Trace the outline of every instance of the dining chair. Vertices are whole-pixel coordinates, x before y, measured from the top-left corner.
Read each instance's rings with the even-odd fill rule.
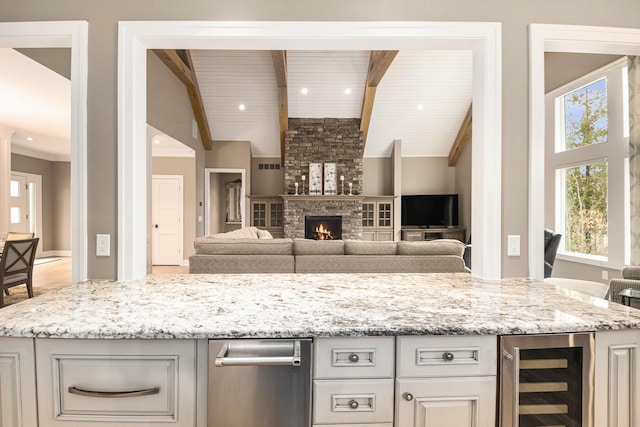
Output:
[[[4,241],[9,240],[19,240],[30,239],[34,238],[34,233],[24,232],[8,232],[5,236]],[[5,288],[4,291],[5,295],[9,295],[9,293],[8,288]],[[4,246],[4,242],[2,242],[2,246]]]
[[[0,284],[3,291],[15,286],[24,284],[27,288],[28,297],[32,299],[33,295],[32,281],[34,261],[39,238],[31,238],[33,239],[13,240],[6,240],[0,261]],[[4,297],[3,292],[0,292],[0,307],[4,307]]]
[[[18,232],[8,232],[6,235],[6,239],[4,240],[16,240],[33,239],[34,237],[34,233]]]

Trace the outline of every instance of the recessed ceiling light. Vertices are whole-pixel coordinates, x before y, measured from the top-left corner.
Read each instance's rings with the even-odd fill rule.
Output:
[[[246,107],[245,106],[244,104],[240,104],[239,106],[239,110],[244,111]]]
[[[160,144],[160,140],[154,140],[154,142],[153,140],[154,144]]]
[[[423,105],[422,104],[418,104],[417,107],[418,110],[422,110],[423,109]]]
[[[308,93],[308,89],[305,87],[306,88],[302,88],[301,91],[302,94],[305,95]]]
[[[33,141],[33,137],[27,137],[26,139],[29,141]]]
[[[351,94],[351,90],[350,88],[346,88],[344,91],[345,94],[347,95]]]

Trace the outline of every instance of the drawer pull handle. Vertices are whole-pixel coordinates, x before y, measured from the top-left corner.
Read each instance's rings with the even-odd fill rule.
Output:
[[[101,391],[87,390],[76,387],[68,387],[68,393],[72,394],[91,397],[110,398],[120,398],[139,397],[152,395],[159,394],[160,390],[159,387],[150,388],[148,389],[128,391]]]
[[[359,360],[359,356],[357,354],[353,353],[349,355],[349,360],[353,363],[357,363]]]
[[[407,401],[412,401],[414,397],[411,393],[405,392],[403,395],[404,399]]]
[[[442,358],[446,361],[453,361],[455,357],[453,353],[451,352],[445,352],[444,354],[443,352]]]
[[[355,400],[350,400],[348,403],[349,407],[352,409],[357,409],[359,407],[359,403]]]

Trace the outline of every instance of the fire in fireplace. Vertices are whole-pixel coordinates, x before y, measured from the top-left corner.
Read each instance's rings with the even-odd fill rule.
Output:
[[[324,240],[338,240],[342,238],[342,216],[305,216],[305,239]]]

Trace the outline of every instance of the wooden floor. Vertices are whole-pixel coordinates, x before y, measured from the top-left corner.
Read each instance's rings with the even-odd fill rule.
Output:
[[[71,257],[50,257],[52,261],[34,265],[34,273],[33,282],[34,286],[41,290],[51,290],[70,285],[71,283]],[[188,266],[153,266],[152,270],[152,274],[188,274]]]

